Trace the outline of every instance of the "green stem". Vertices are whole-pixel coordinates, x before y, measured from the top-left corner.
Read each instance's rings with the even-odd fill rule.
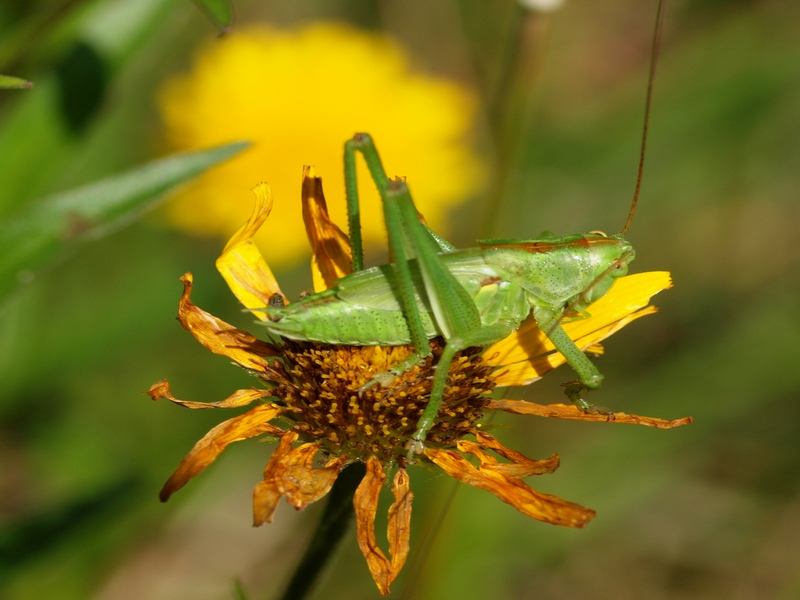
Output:
[[[342,471],[328,495],[328,503],[304,554],[282,596],[281,600],[301,600],[307,597],[334,552],[347,529],[354,511],[353,504],[353,496],[365,473],[364,463],[353,463]]]

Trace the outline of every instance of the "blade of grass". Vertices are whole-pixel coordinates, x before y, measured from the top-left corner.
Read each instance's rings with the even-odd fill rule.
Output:
[[[222,35],[229,31],[233,21],[233,9],[230,0],[193,0],[193,2],[220,31]]]
[[[0,75],[0,89],[20,89],[29,88],[33,86],[31,82],[17,77],[4,75]]]
[[[0,299],[23,282],[31,279],[35,271],[47,263],[59,258],[76,245],[108,235],[136,220],[157,205],[166,192],[248,147],[246,142],[238,142],[208,150],[174,155],[89,184],[85,186],[36,201],[20,212],[0,224]]]

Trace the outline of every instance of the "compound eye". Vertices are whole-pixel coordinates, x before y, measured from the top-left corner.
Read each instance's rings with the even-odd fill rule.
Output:
[[[628,267],[627,263],[624,261],[619,263],[614,267],[613,274],[618,276],[623,275],[627,273]]]
[[[590,234],[598,235],[602,237],[607,238],[608,236],[607,234],[603,232],[598,230],[593,230],[595,231],[590,231]]]

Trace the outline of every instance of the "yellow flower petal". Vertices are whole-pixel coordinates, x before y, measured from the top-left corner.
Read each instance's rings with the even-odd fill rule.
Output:
[[[591,348],[637,318],[656,312],[654,307],[647,306],[653,295],[672,286],[668,272],[648,272],[620,278],[604,296],[588,307],[590,317],[571,320],[562,324],[566,332],[575,342],[578,347],[585,351]],[[527,385],[541,378],[544,374],[566,362],[562,354],[556,351],[554,345],[536,323],[530,316],[513,334],[488,348],[483,355],[488,364],[502,367],[494,377],[498,386]]]
[[[227,357],[246,369],[258,372],[266,379],[279,381],[283,378],[281,374],[273,370],[265,357],[278,356],[275,348],[242,331],[204,311],[192,303],[190,298],[193,279],[191,273],[187,273],[180,279],[184,284],[184,290],[179,303],[178,319],[182,326],[187,330],[204,346],[213,352]]]
[[[281,409],[274,405],[260,405],[241,415],[224,421],[212,429],[202,438],[195,445],[166,483],[160,493],[160,499],[165,502],[173,493],[181,488],[192,478],[204,471],[219,455],[229,444],[254,437],[266,433],[277,435],[282,435],[284,431],[268,422],[281,413]]]
[[[657,271],[634,274],[618,278],[611,290],[591,305],[588,310],[591,317],[583,319],[576,319],[565,323],[564,328],[572,339],[589,335],[598,328],[607,326],[619,320],[648,305],[652,296],[664,290],[672,287],[670,272]]]
[[[661,429],[669,429],[689,424],[694,421],[692,417],[687,417],[671,420],[627,414],[622,412],[616,412],[612,414],[593,414],[585,412],[575,405],[557,404],[541,405],[530,402],[517,400],[491,400],[486,409],[491,410],[500,410],[515,414],[528,415],[575,420],[632,424],[638,424]]]
[[[538,380],[548,372],[565,363],[567,359],[559,352],[555,351],[550,341],[538,327],[531,331],[527,337],[525,349],[531,352],[532,357],[505,366],[495,374],[494,379],[497,386],[523,386],[528,385]],[[574,339],[577,346],[585,352],[594,352],[599,346],[600,354],[604,353],[603,347],[593,342],[608,338],[634,320],[657,312],[657,307],[648,306],[617,322],[597,330],[585,336]],[[541,351],[535,355],[537,342]]]
[[[270,299],[276,294],[280,294],[286,304],[288,301],[281,291],[276,279],[252,239],[268,217],[272,209],[273,199],[270,187],[264,182],[252,189],[256,197],[256,202],[252,213],[248,221],[238,229],[228,242],[216,263],[217,268],[225,279],[231,290],[243,305],[249,309],[261,320],[266,320],[268,315],[258,310],[268,306]]]
[[[305,166],[303,172],[302,195],[302,212],[307,234],[312,250],[312,273],[315,292],[320,292],[333,286],[336,280],[352,272],[352,252],[348,236],[330,219],[323,191],[321,178],[316,177],[312,167]]]

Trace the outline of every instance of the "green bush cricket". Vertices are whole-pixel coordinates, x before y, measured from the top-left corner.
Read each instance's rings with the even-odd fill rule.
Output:
[[[270,319],[264,323],[270,332],[289,339],[351,345],[413,345],[415,351],[406,360],[372,379],[367,385],[390,385],[393,378],[431,354],[428,340],[441,335],[447,341],[436,368],[429,399],[407,448],[409,460],[423,451],[425,439],[439,412],[452,360],[458,352],[472,346],[486,346],[506,338],[530,315],[576,372],[578,380],[565,384],[567,396],[585,411],[599,411],[580,396],[583,391],[600,388],[603,376],[560,326],[561,318],[587,316],[587,307],[605,294],[619,277],[625,275],[636,252],[624,236],[631,224],[639,196],[662,11],[659,3],[647,95],[638,178],[628,218],[620,234],[608,236],[599,232],[558,237],[547,233],[536,239],[482,240],[477,248],[458,250],[422,223],[404,179],[388,179],[371,136],[358,133],[345,144],[344,161],[350,238],[353,252],[353,273],[338,280],[335,286],[286,306],[276,300],[266,311]],[[364,269],[355,163],[357,152],[363,156],[382,200],[392,263]]]

